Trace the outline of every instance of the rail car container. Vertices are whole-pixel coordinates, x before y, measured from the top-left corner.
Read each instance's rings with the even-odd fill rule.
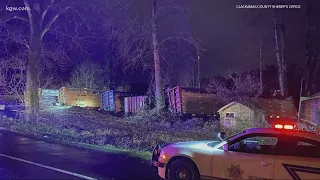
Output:
[[[211,94],[205,91],[200,89],[190,88],[186,88],[178,86],[175,87],[170,89],[168,94],[169,100],[169,109],[170,111],[179,115],[182,116],[191,117],[189,116],[204,117],[213,116],[218,118],[219,114],[217,113],[218,109],[222,107],[223,105],[214,94]]]
[[[59,95],[58,100],[60,104],[65,105],[72,106],[87,107],[91,107],[95,108],[97,107],[101,107],[101,95],[99,91],[95,90],[88,89],[84,88],[71,88],[63,87],[59,89]]]
[[[125,97],[124,102],[125,110],[125,114],[135,114],[139,112],[144,105],[146,105],[147,97],[148,96],[134,96],[132,97]]]
[[[131,96],[131,94],[127,92],[120,92],[112,90],[107,90],[109,91],[105,91],[101,94],[102,108],[102,109],[109,112],[120,113],[124,112],[124,98],[128,96]]]

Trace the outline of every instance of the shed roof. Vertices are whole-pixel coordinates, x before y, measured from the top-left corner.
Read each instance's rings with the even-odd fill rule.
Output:
[[[242,104],[234,101],[232,102],[231,102],[222,107],[218,110],[219,113],[229,107],[233,105],[239,103],[237,104]]]

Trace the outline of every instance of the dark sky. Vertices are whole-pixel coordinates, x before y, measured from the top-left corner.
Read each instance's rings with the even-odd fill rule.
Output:
[[[273,52],[274,42],[272,41],[274,37],[274,32],[272,22],[272,9],[237,9],[235,5],[246,4],[260,4],[265,5],[272,4],[273,1],[264,0],[254,1],[235,0],[231,1],[221,0],[189,0],[190,15],[190,25],[194,36],[203,40],[211,46],[202,56],[201,68],[203,77],[217,74],[226,75],[230,72],[241,72],[253,68],[258,68],[259,62],[255,53],[258,53],[259,47],[258,38],[259,32],[262,32],[264,43],[263,51],[265,64],[272,64],[276,62],[276,58]],[[304,58],[305,37],[305,10],[304,1],[289,0],[282,4],[297,4],[301,5],[301,9],[286,9],[284,13],[287,33],[287,63],[303,62]],[[257,25],[260,30],[248,24],[248,20],[245,20],[245,14],[249,12],[253,18],[256,14],[262,13],[263,20],[255,20],[253,24]]]
[[[272,15],[273,9],[237,9],[236,5],[246,4],[250,5],[254,4],[271,5],[275,0],[179,0],[173,0],[190,10],[188,14],[176,14],[172,17],[162,20],[159,29],[162,32],[158,34],[160,40],[174,31],[178,31],[190,33],[196,38],[202,40],[205,44],[206,51],[201,56],[201,77],[219,75],[227,76],[229,72],[234,73],[238,73],[258,67],[259,63],[258,58],[259,47],[258,38],[260,34],[263,42],[263,59],[265,65],[276,64],[276,59],[274,49],[275,45],[274,38],[274,32]],[[284,18],[286,26],[286,60],[287,64],[298,63],[302,68],[305,54],[305,1],[301,0],[282,0],[281,4],[296,5],[301,5],[301,9],[284,9]],[[133,4],[133,12],[150,15],[151,11],[151,0],[135,0]],[[277,9],[278,22],[280,22],[280,16],[282,9]],[[260,14],[261,18],[253,19]],[[319,9],[320,5],[316,5],[315,9]],[[314,0],[313,5],[320,1]],[[245,14],[250,14],[246,20]]]

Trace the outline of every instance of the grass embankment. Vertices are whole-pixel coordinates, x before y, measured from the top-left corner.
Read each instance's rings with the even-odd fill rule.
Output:
[[[147,160],[151,159],[151,152],[145,151],[123,149],[123,148],[110,145],[99,145],[86,143],[82,140],[76,139],[78,137],[82,135],[76,133],[71,129],[63,129],[57,128],[53,126],[41,123],[32,123],[19,120],[15,120],[11,118],[0,117],[0,126],[5,129],[19,134],[24,135],[30,136],[37,139],[60,144],[77,147],[101,151],[109,153],[113,153],[126,155],[136,157]]]
[[[74,146],[102,151],[128,155],[142,158],[143,159],[150,159],[151,155],[151,151],[156,144],[162,144],[182,141],[201,140],[215,140],[218,129],[217,123],[206,123],[198,120],[180,121],[178,118],[166,113],[155,114],[150,111],[141,113],[133,117],[120,118],[106,114],[102,114],[96,111],[83,108],[67,107],[50,107],[42,110],[37,122],[28,122],[21,120],[17,120],[10,118],[0,118],[0,126],[12,131],[32,136],[51,141]]]

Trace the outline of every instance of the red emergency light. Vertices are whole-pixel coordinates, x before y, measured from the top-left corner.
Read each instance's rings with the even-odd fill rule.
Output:
[[[274,126],[276,129],[280,129],[293,130],[294,128],[294,126],[292,125],[288,125],[277,124]]]
[[[292,125],[284,125],[284,129],[286,129],[293,130],[294,128],[294,126]]]

